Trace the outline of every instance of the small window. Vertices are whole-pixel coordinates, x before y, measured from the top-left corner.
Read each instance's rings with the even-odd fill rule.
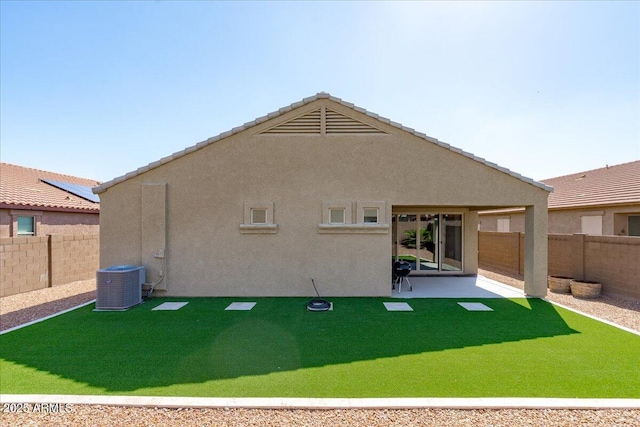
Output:
[[[274,202],[255,201],[257,202],[245,202],[243,212],[243,222],[239,225],[240,233],[245,234],[272,234],[277,233],[278,227],[274,222]]]
[[[374,225],[384,225],[387,220],[386,217],[386,202],[378,201],[358,201],[356,204],[356,218],[358,224],[365,224],[369,226]]]
[[[18,227],[18,235],[31,235],[31,236],[35,235],[35,224],[34,217],[19,216],[17,219]]]
[[[344,224],[345,222],[345,209],[340,209],[338,209],[334,208],[330,209],[330,223],[333,224]]]
[[[251,224],[266,224],[267,222],[267,210],[265,209],[251,209]]]
[[[628,235],[631,236],[640,236],[640,216],[633,215],[628,217]]]
[[[379,212],[377,208],[364,208],[364,223],[378,223],[378,212]]]
[[[497,231],[500,232],[509,232],[510,230],[510,219],[508,218],[501,218],[497,219]]]
[[[581,216],[581,232],[585,234],[594,235],[602,235],[602,216]]]

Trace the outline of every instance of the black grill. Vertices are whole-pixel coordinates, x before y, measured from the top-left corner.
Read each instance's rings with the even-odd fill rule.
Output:
[[[393,265],[393,284],[392,289],[395,289],[396,285],[398,285],[398,292],[401,292],[401,287],[404,280],[410,285],[410,291],[412,291],[412,286],[407,276],[409,275],[412,269],[410,263],[406,261],[396,261]]]

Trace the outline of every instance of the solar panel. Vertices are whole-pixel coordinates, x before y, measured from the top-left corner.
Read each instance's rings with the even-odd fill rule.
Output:
[[[75,184],[69,183],[46,179],[41,179],[41,181],[70,193],[87,200],[96,203],[100,202],[99,196],[92,193],[91,187]]]

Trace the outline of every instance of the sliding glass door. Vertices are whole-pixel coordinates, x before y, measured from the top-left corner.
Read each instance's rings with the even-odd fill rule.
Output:
[[[392,249],[393,261],[403,260],[409,262],[412,267],[412,274],[449,271],[454,272],[462,271],[463,266],[462,262],[463,214],[445,214],[421,212],[406,214],[392,214]]]

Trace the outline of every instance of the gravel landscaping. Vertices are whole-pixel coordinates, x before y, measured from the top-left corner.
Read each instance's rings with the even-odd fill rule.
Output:
[[[175,426],[221,426],[262,426],[266,425],[289,426],[351,426],[355,425],[380,426],[539,426],[640,426],[640,410],[458,410],[436,409],[388,410],[262,410],[252,409],[146,408],[91,405],[72,405],[63,412],[35,412],[32,404],[29,412],[11,413],[4,410],[0,415],[0,424],[15,426],[60,426],[77,425],[152,426],[165,424]],[[89,280],[51,288],[0,298],[0,331],[53,314],[89,301],[95,298],[95,280]],[[635,330],[640,331],[640,303],[627,301],[603,295],[596,300],[579,300],[567,295],[549,293],[547,299]],[[524,283],[519,279],[483,270],[479,273],[491,279],[522,289]]]
[[[0,419],[3,425],[20,426],[88,426],[107,425],[115,427],[148,426],[176,426],[180,427],[205,426],[323,426],[349,426],[388,427],[395,426],[438,427],[479,427],[486,426],[499,427],[580,426],[637,427],[640,420],[640,411],[620,410],[452,410],[430,409],[398,410],[266,410],[244,409],[187,409],[141,408],[84,405],[72,407],[70,413],[36,414],[3,414]]]

